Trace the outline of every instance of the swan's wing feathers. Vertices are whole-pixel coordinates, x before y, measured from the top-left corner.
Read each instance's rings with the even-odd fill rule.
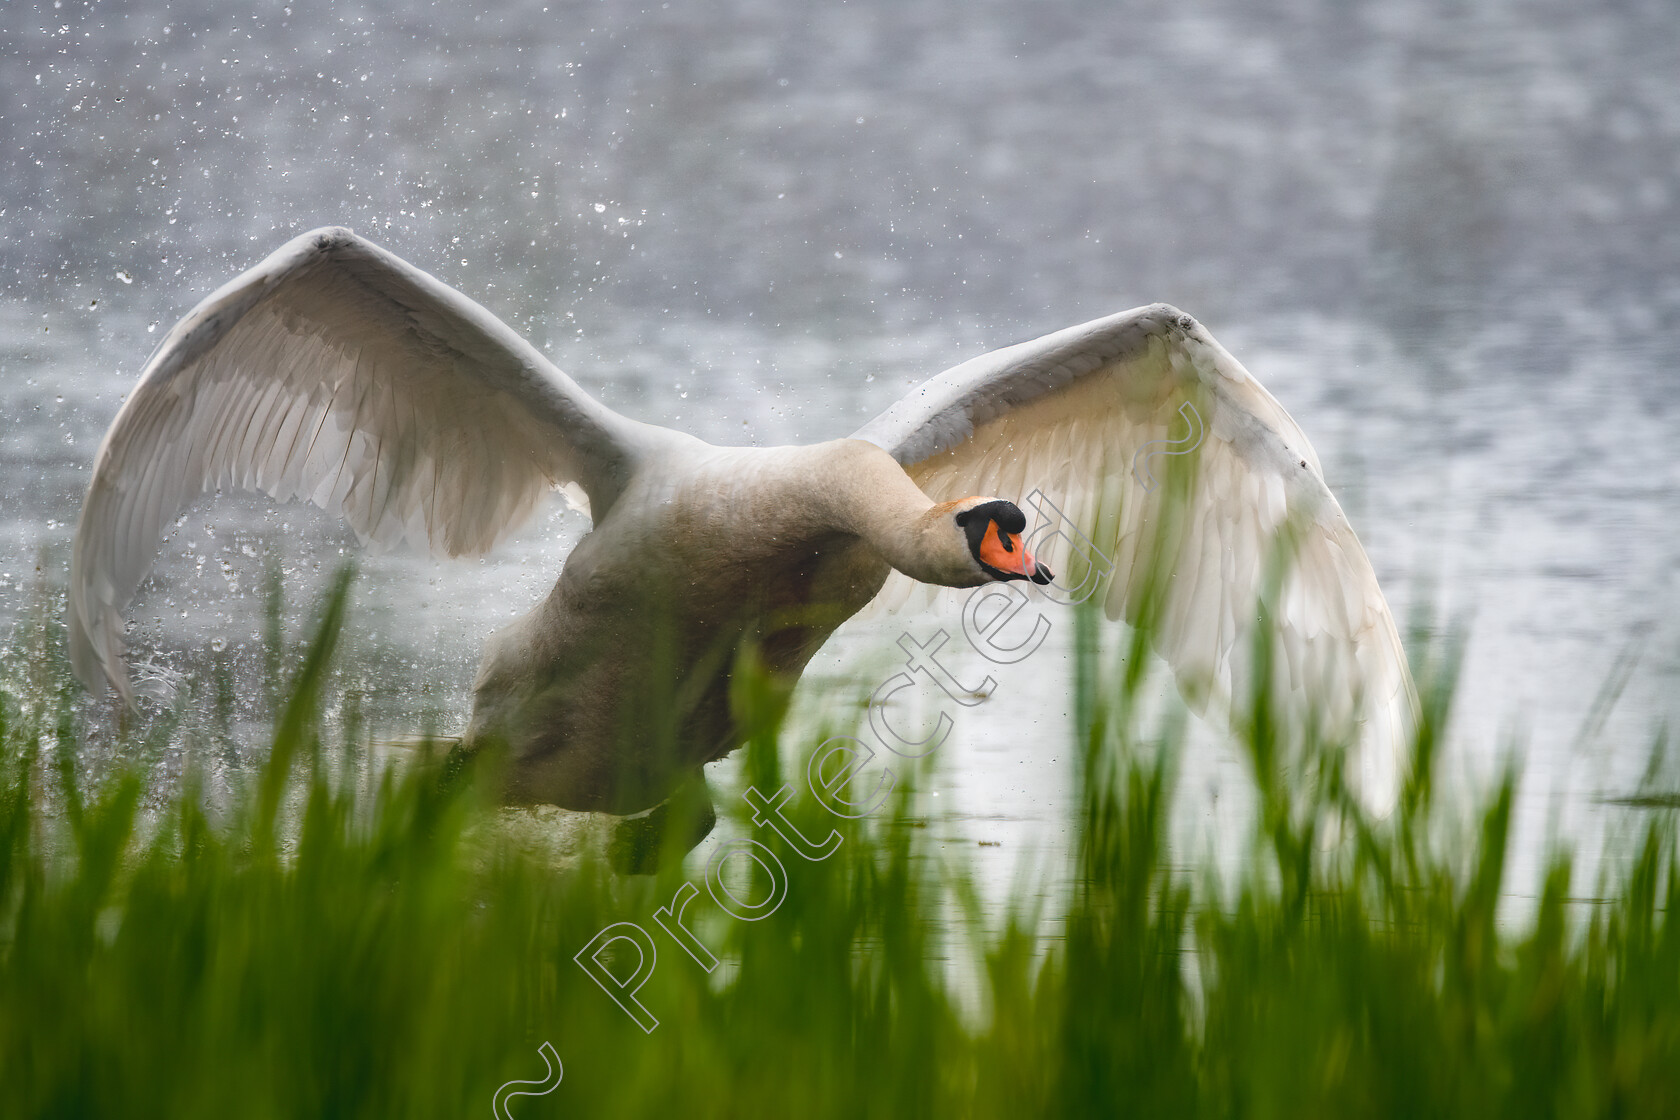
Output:
[[[90,687],[103,675],[126,695],[121,614],[149,569],[165,528],[195,496],[213,489],[254,489],[283,501],[302,498],[344,517],[364,541],[387,547],[402,542],[446,556],[481,553],[528,515],[547,488],[559,485],[603,511],[628,473],[629,423],[596,403],[490,312],[426,274],[344,229],[326,229],[299,237],[209,297],[174,328],[155,351],[98,452],[73,549],[69,623],[73,664]]]
[[[1323,480],[1319,460],[1299,427],[1265,389],[1192,318],[1167,305],[1152,304],[976,358],[925,383],[855,434],[891,452],[935,501],[990,493],[1019,501],[1034,528],[1028,545],[1058,574],[1052,598],[1100,601],[1109,616],[1140,626],[1175,672],[1184,695],[1198,705],[1247,695],[1257,684],[1251,629],[1270,574],[1280,580],[1267,599],[1273,634],[1270,688],[1317,705],[1332,734],[1355,734],[1364,745],[1353,771],[1368,804],[1383,810],[1396,795],[1416,700],[1398,632],[1359,540]],[[912,584],[896,574],[881,595],[888,606],[908,598]]]

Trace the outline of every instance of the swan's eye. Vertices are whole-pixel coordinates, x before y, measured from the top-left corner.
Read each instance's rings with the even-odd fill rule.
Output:
[[[1019,574],[1020,561],[1017,552],[1018,538],[1013,534],[1001,532],[996,522],[988,526],[979,550],[981,561],[989,567],[1009,574]]]
[[[1049,569],[1035,560],[1018,533],[1006,531],[998,521],[988,521],[974,550],[976,559],[986,571],[1001,580],[1026,579],[1038,584],[1049,583],[1053,576]]]

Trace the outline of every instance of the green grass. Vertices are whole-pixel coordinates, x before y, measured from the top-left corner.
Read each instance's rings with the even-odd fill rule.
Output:
[[[1558,854],[1538,885],[1507,882],[1513,779],[1489,791],[1466,829],[1436,793],[1435,747],[1452,703],[1453,651],[1437,649],[1421,671],[1426,707],[1417,772],[1392,820],[1366,822],[1326,764],[1303,786],[1280,761],[1301,756],[1257,718],[1242,735],[1259,807],[1234,874],[1168,860],[1178,726],[1137,727],[1128,659],[1095,651],[1088,618],[1075,678],[1081,811],[1069,892],[1021,892],[998,908],[981,907],[969,870],[934,856],[910,781],[880,813],[856,822],[831,816],[805,794],[800,750],[768,729],[749,745],[745,773],[762,790],[784,777],[802,791],[790,813],[811,837],[838,828],[845,840],[830,859],[811,863],[739,814],[719,827],[769,844],[788,873],[788,896],[775,914],[754,923],[726,917],[701,890],[690,923],[724,963],[709,976],[655,926],[653,912],[704,871],[695,861],[653,879],[617,879],[593,855],[559,868],[498,839],[493,808],[472,780],[441,787],[433,770],[375,773],[362,762],[354,722],[334,736],[322,719],[347,583],[325,602],[319,626],[277,698],[266,760],[222,797],[204,795],[210,741],[187,753],[187,772],[158,787],[147,769],[172,725],[126,731],[115,753],[143,761],[88,778],[78,760],[101,730],[86,726],[50,642],[12,658],[0,717],[0,1117],[488,1117],[498,1085],[542,1077],[541,1042],[553,1043],[566,1072],[556,1092],[511,1100],[513,1116],[852,1117],[1540,1117],[1680,1115],[1680,888],[1669,816],[1655,813],[1625,879],[1595,884],[1598,906],[1572,906],[1571,862]],[[658,945],[658,965],[639,997],[661,1024],[646,1035],[572,961],[599,929],[638,922]],[[1497,920],[1501,892],[1534,889],[1540,899],[1520,923]]]

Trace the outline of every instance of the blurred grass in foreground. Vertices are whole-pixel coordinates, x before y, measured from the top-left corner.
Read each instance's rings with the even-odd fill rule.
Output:
[[[290,683],[275,688],[278,709],[268,761],[213,812],[192,769],[167,797],[146,799],[137,769],[84,782],[74,760],[85,739],[62,665],[33,665],[0,696],[0,1117],[485,1117],[502,1082],[542,1077],[539,1043],[552,1042],[566,1070],[553,1094],[512,1099],[513,1116],[946,1116],[1539,1117],[1680,1115],[1680,932],[1673,828],[1660,814],[1625,882],[1599,884],[1600,906],[1573,909],[1568,857],[1550,862],[1533,916],[1518,929],[1495,922],[1511,825],[1512,778],[1490,793],[1470,834],[1457,844],[1433,793],[1433,762],[1457,667],[1449,650],[1422,671],[1426,710],[1416,773],[1391,821],[1364,822],[1329,764],[1288,782],[1263,717],[1244,736],[1260,808],[1237,882],[1170,866],[1165,849],[1178,735],[1132,725],[1134,679],[1085,652],[1074,682],[1083,761],[1075,885],[1058,915],[1024,892],[988,919],[964,870],[931,857],[908,781],[874,818],[839,820],[814,803],[790,765],[788,778],[802,793],[788,813],[813,838],[837,828],[845,842],[827,861],[809,862],[742,818],[719,825],[776,849],[791,883],[783,905],[762,922],[729,919],[700,890],[689,923],[725,964],[708,977],[652,921],[682,883],[701,879],[694,860],[655,879],[616,879],[593,857],[559,870],[497,839],[489,800],[469,782],[444,790],[427,770],[369,775],[353,747],[324,748],[320,711],[348,582],[340,580]],[[598,930],[621,920],[640,923],[658,942],[658,965],[639,997],[661,1024],[646,1035],[572,961]],[[782,780],[775,733],[750,743],[746,772],[761,790]]]

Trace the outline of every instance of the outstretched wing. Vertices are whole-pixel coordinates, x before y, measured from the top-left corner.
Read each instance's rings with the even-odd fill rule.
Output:
[[[1271,395],[1194,318],[1156,303],[974,358],[926,382],[854,434],[889,451],[936,502],[976,493],[1016,498],[1041,528],[1029,545],[1056,571],[1063,600],[1094,597],[1110,616],[1144,627],[1192,703],[1247,694],[1257,673],[1249,631],[1281,546],[1289,552],[1279,585],[1267,596],[1274,632],[1271,688],[1312,699],[1335,732],[1358,737],[1361,752],[1349,770],[1367,804],[1384,813],[1393,803],[1404,772],[1417,701],[1398,632],[1363,548],[1322,477],[1319,461],[1301,430]]]
[[[298,237],[206,299],[171,331],[151,358],[100,447],[74,541],[69,602],[70,650],[77,675],[91,688],[105,676],[126,698],[131,695],[123,659],[123,613],[154,560],[164,529],[194,496],[218,488],[257,489],[283,501],[302,497],[345,519],[365,542],[410,544],[446,556],[482,553],[526,517],[548,487],[565,486],[576,502],[603,515],[627,476],[637,426],[600,405],[479,304],[345,229],[328,228]]]

